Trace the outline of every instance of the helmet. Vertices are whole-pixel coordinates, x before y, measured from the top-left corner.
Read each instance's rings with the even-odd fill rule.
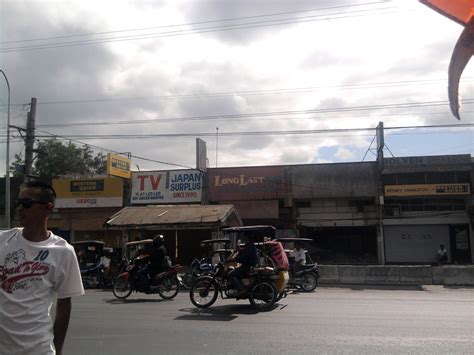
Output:
[[[155,247],[159,247],[164,244],[164,239],[163,235],[156,235],[153,239],[153,246]]]

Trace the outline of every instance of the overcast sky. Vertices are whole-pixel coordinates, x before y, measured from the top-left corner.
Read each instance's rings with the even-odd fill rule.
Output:
[[[330,0],[151,0],[135,1],[71,0],[43,1],[2,0],[0,4],[0,67],[7,75],[11,88],[11,125],[24,126],[31,97],[37,97],[36,134],[40,140],[51,134],[91,144],[96,152],[131,152],[133,156],[195,168],[195,137],[206,140],[210,167],[318,163],[375,160],[369,149],[375,131],[317,132],[313,130],[375,128],[381,120],[386,127],[463,124],[474,123],[474,60],[467,66],[461,80],[460,93],[463,100],[460,123],[451,115],[447,103],[447,72],[452,50],[462,30],[461,26],[414,0],[376,1]],[[474,147],[473,128],[385,130],[386,156],[472,154]],[[5,172],[7,89],[2,77],[0,84],[0,175]],[[134,158],[133,165],[142,169],[171,169],[175,166]],[[19,134],[13,130],[10,159],[25,149]],[[263,135],[250,134],[263,131],[271,133]],[[136,136],[116,139],[123,134]]]

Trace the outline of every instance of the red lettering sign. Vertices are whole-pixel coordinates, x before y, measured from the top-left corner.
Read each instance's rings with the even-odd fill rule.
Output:
[[[159,175],[156,177],[152,175],[138,175],[137,177],[140,181],[140,191],[143,191],[145,188],[145,181],[148,177],[150,180],[150,182],[153,190],[157,190],[161,180],[161,176],[163,175]]]

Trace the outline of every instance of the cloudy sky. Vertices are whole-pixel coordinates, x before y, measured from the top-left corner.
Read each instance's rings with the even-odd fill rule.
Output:
[[[31,97],[37,97],[36,133],[39,140],[54,135],[92,145],[96,152],[132,152],[134,164],[142,170],[176,168],[159,162],[195,168],[195,138],[199,137],[207,141],[209,167],[319,163],[375,160],[370,148],[375,132],[351,129],[375,128],[381,120],[387,128],[431,125],[474,124],[474,60],[467,66],[461,81],[460,92],[463,103],[460,123],[451,115],[447,103],[447,71],[451,54],[462,27],[414,0],[374,1],[330,0],[112,0],[1,0],[0,8],[0,67],[7,75],[11,88],[11,125],[24,126]],[[385,130],[386,156],[454,154],[473,154],[474,148],[473,127],[438,129],[389,129]],[[0,96],[0,175],[5,172],[7,92],[2,78]],[[19,133],[12,131],[10,160],[24,149]]]

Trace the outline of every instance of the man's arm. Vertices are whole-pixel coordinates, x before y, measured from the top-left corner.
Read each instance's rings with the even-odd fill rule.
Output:
[[[58,355],[62,355],[62,350],[67,331],[70,318],[71,308],[71,298],[57,299],[55,322],[54,323],[54,344]]]

